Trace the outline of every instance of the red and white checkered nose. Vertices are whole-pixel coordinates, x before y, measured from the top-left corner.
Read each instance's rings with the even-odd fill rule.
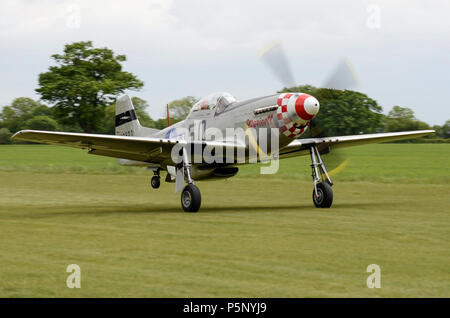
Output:
[[[280,131],[285,135],[291,138],[295,138],[304,132],[309,123],[316,115],[319,111],[320,105],[316,98],[310,95],[302,93],[282,93],[277,100],[278,107],[277,112],[277,118],[279,123]]]

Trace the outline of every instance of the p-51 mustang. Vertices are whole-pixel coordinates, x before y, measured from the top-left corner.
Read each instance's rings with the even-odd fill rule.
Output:
[[[198,212],[201,204],[201,194],[193,180],[229,178],[238,172],[238,165],[251,163],[256,153],[260,158],[261,152],[261,142],[279,145],[270,151],[265,151],[263,155],[277,160],[295,156],[310,155],[314,188],[313,193],[314,206],[321,208],[329,208],[333,201],[332,182],[321,156],[321,151],[325,149],[345,147],[419,137],[435,133],[430,130],[316,138],[298,139],[307,129],[320,108],[319,101],[312,96],[302,93],[283,93],[239,101],[227,93],[214,93],[202,99],[194,105],[186,119],[162,130],[151,129],[141,126],[130,98],[126,95],[119,98],[116,104],[116,135],[111,135],[25,130],[16,133],[13,138],[27,141],[89,149],[87,153],[118,158],[121,165],[146,166],[155,171],[151,181],[152,188],[160,188],[160,171],[167,171],[166,182],[176,182],[175,193],[182,189],[181,204],[185,212]],[[240,129],[246,133],[242,135],[237,134],[231,139],[226,135],[227,128]],[[198,152],[197,148],[202,155],[201,160],[192,160]],[[269,143],[265,137],[269,132],[271,136]],[[208,129],[217,132],[213,134],[206,133]],[[203,156],[208,148],[209,157]],[[212,157],[223,160],[208,160]],[[228,137],[216,138],[220,135]],[[243,158],[237,154],[243,154]]]

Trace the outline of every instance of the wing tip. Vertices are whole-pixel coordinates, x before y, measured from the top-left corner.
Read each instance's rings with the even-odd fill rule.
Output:
[[[418,131],[411,131],[412,134],[420,134],[425,136],[428,135],[434,134],[437,132],[434,130],[420,130]]]
[[[17,132],[11,136],[11,139],[15,139],[19,136],[27,132],[27,130],[21,130]]]
[[[26,130],[21,130],[15,133],[11,138],[12,139],[16,139],[14,138],[21,139],[20,136],[23,135],[30,133],[37,132],[41,132],[36,130],[24,129]]]

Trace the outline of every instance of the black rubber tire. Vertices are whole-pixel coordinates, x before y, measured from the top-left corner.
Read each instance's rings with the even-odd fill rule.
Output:
[[[196,212],[200,209],[201,203],[201,195],[200,191],[196,185],[192,184],[188,184],[183,190],[181,196],[181,203],[182,207],[185,212],[192,212],[190,213]]]
[[[153,176],[151,179],[151,184],[152,188],[157,189],[160,187],[160,177],[158,176]]]
[[[318,208],[330,208],[332,204],[333,200],[333,192],[331,187],[329,183],[327,182],[322,182],[318,184],[317,183],[317,188],[318,196],[316,199],[315,192],[313,189],[313,194],[312,196],[314,205]]]

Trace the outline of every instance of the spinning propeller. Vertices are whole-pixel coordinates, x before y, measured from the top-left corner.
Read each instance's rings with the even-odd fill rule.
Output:
[[[270,44],[259,53],[260,57],[269,69],[280,81],[284,88],[289,88],[297,86],[293,77],[290,66],[287,59],[282,46],[280,42],[277,41]],[[353,68],[346,58],[342,58],[331,73],[320,87],[322,88],[337,89],[342,90],[355,88],[359,86],[359,81]],[[341,150],[334,150],[324,155],[323,158],[329,168],[331,175],[335,174],[342,170],[348,163],[348,159]],[[313,119],[311,122],[311,132],[312,137],[317,137],[323,129],[317,119]]]

